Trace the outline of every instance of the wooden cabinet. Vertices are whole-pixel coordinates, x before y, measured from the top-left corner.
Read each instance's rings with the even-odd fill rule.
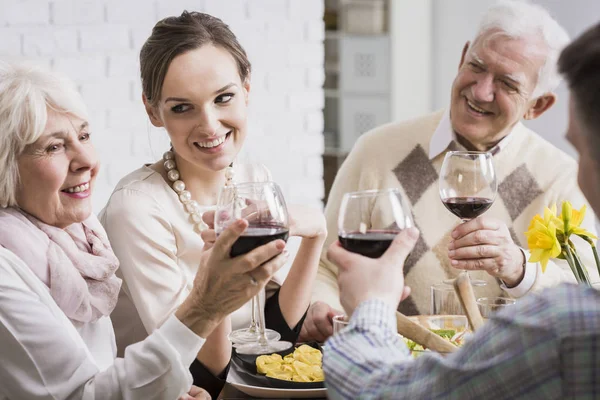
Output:
[[[378,126],[390,121],[391,110],[390,87],[390,38],[385,29],[387,25],[387,5],[385,0],[325,0],[325,77],[324,92],[325,152],[323,156],[325,194],[325,202],[338,169],[360,135]]]

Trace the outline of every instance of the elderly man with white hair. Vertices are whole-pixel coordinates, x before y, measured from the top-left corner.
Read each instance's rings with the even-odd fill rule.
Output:
[[[600,381],[597,377],[600,357],[600,291],[586,285],[563,284],[528,296],[517,304],[493,315],[458,351],[445,357],[429,352],[414,360],[397,335],[394,311],[404,291],[402,263],[417,241],[418,232],[412,228],[399,234],[385,254],[380,259],[371,259],[346,251],[337,242],[330,247],[329,256],[340,268],[340,283],[342,303],[349,313],[354,311],[349,327],[332,337],[325,347],[323,363],[330,399],[484,399],[505,400],[528,399],[560,400],[565,399],[600,399]],[[569,126],[566,136],[579,153],[578,179],[582,191],[596,213],[600,210],[600,22],[579,37],[562,52],[558,62],[560,70],[565,76],[570,90]]]
[[[399,186],[412,207],[415,223],[421,235],[405,266],[406,283],[412,289],[410,297],[401,303],[399,310],[406,314],[426,314],[430,312],[430,286],[455,277],[463,270],[469,270],[472,278],[486,281],[486,286],[476,288],[480,297],[510,296],[519,298],[534,290],[575,279],[567,263],[550,261],[544,273],[538,263],[529,263],[525,235],[532,217],[547,206],[567,200],[579,209],[586,201],[577,186],[575,161],[521,123],[540,117],[556,102],[554,91],[561,79],[555,68],[557,57],[569,40],[567,33],[542,7],[525,2],[505,1],[492,6],[484,15],[474,40],[465,44],[451,92],[449,108],[410,121],[385,125],[363,135],[358,141],[336,177],[326,209],[328,234],[325,249],[338,237],[337,220],[342,196],[347,192]],[[442,204],[438,190],[439,174],[445,154],[452,150],[487,151],[492,153],[498,181],[498,195],[493,205],[483,216],[462,224]],[[313,299],[335,308],[340,308],[337,269],[323,253]],[[589,212],[582,226],[594,233],[594,216]],[[595,265],[590,253],[582,252],[583,262],[589,267]],[[314,327],[327,336],[329,327]],[[332,312],[328,307],[322,306],[322,312]],[[598,273],[588,267],[591,277]]]

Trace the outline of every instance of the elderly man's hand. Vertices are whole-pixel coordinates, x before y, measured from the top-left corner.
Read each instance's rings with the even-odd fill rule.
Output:
[[[410,288],[404,285],[404,274],[403,270],[404,262],[417,241],[420,232],[415,228],[410,228],[402,231],[394,240],[383,256],[377,259],[369,258],[345,250],[337,240],[328,248],[328,258],[338,266],[338,280],[340,291],[340,300],[348,316],[351,316],[357,306],[365,300],[377,298],[396,308],[401,300],[405,299],[410,293]]]
[[[343,312],[332,308],[328,304],[318,301],[310,306],[302,326],[298,341],[303,342],[314,340],[320,342],[324,342],[327,338],[333,334],[333,318],[334,316],[343,314]]]
[[[452,233],[452,240],[448,247],[448,255],[454,268],[465,270],[484,270],[491,275],[504,281],[508,287],[514,287],[520,283],[524,275],[524,256],[521,250],[512,240],[508,227],[503,222],[493,218],[479,217],[456,227]]]

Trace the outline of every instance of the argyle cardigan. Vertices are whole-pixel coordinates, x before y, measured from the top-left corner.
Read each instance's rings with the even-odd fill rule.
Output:
[[[400,304],[400,311],[409,315],[430,313],[430,286],[445,279],[456,277],[460,271],[451,267],[447,254],[447,248],[452,230],[461,222],[441,204],[438,187],[438,178],[445,152],[430,160],[428,154],[429,143],[446,110],[405,122],[387,124],[362,135],[341,167],[331,190],[326,210],[328,233],[313,294],[313,301],[321,300],[341,310],[337,280],[337,267],[327,260],[326,249],[338,236],[337,222],[340,205],[344,192],[395,187],[399,188],[411,205],[415,224],[422,234],[404,266],[405,282],[412,290],[411,296]],[[511,139],[504,149],[493,156],[498,182],[498,193],[495,203],[484,215],[500,219],[506,223],[516,244],[526,249],[527,245],[525,235],[532,217],[538,213],[542,213],[545,206],[568,200],[578,209],[586,202],[577,185],[577,162],[519,122],[513,127]],[[536,264],[536,280],[531,290],[554,286],[561,282],[576,282],[566,261],[550,261],[544,274]],[[487,285],[476,289],[476,297],[509,295],[503,291],[499,280],[482,271],[472,271],[471,278],[485,280]],[[575,237],[575,243],[593,281],[598,280],[598,274],[589,245]],[[589,207],[583,226],[595,233],[594,216]],[[445,151],[462,149],[455,141]]]

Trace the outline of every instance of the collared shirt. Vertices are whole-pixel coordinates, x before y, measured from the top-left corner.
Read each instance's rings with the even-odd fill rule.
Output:
[[[449,111],[444,114],[430,141],[428,154],[430,161],[447,150],[450,145],[454,143],[462,147],[457,141],[457,136],[451,125],[450,113]],[[535,283],[538,272],[538,269],[541,274],[541,266],[537,263],[530,263],[526,262],[524,266],[525,270],[524,277],[518,285],[512,288],[508,288],[504,283],[500,286],[504,291],[513,297],[519,298],[528,293]],[[510,142],[513,136],[514,127],[510,133],[496,144],[493,148],[489,150],[494,156],[505,148]],[[526,261],[530,258],[530,253],[526,250],[521,248]]]
[[[495,399],[600,399],[600,381],[597,377],[600,369],[600,292],[588,287],[564,284],[537,294],[532,294],[517,304],[493,316],[461,349],[445,358],[435,353],[427,353],[414,360],[403,341],[396,334],[396,322],[393,308],[380,300],[368,300],[357,307],[348,327],[328,340],[325,347],[323,363],[329,398],[334,399]]]
[[[448,110],[444,115],[433,135],[430,142],[428,155],[430,160],[434,159],[437,156],[447,150],[449,145],[454,142],[460,146],[457,141],[457,136],[451,124],[450,114]],[[494,147],[489,150],[493,155],[495,155],[505,148],[510,143],[514,129],[510,133],[497,143]],[[521,125],[521,122],[517,123]]]

